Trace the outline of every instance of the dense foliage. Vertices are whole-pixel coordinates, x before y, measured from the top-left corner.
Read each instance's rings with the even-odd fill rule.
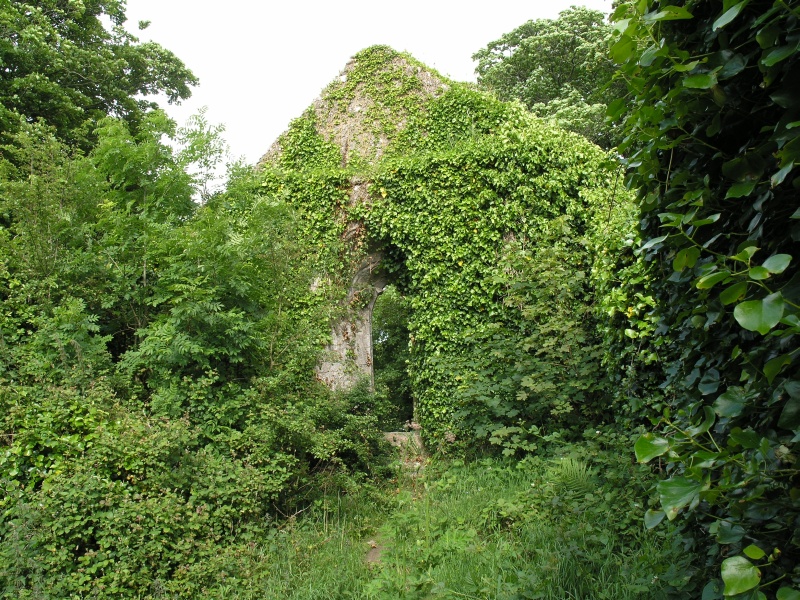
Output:
[[[494,92],[503,100],[519,100],[537,116],[553,120],[560,126],[583,135],[607,149],[620,141],[618,136],[605,120],[606,106],[620,96],[621,86],[612,81],[616,66],[610,58],[607,49],[612,30],[603,13],[583,7],[574,6],[560,14],[558,19],[543,19],[527,22],[474,54],[472,59],[478,62],[476,71],[480,85]]]
[[[663,406],[654,419],[656,430],[637,441],[636,452],[641,461],[659,461],[667,476],[657,487],[658,506],[648,514],[650,527],[662,519],[686,518],[686,536],[706,554],[717,575],[703,591],[703,597],[794,598],[800,579],[800,502],[796,456],[800,427],[800,385],[797,375],[799,213],[796,164],[800,158],[798,75],[800,71],[800,3],[783,1],[669,2],[643,0],[624,4],[615,12],[618,33],[611,50],[630,92],[610,107],[615,117],[628,110],[624,125],[627,137],[620,147],[629,169],[628,185],[637,190],[642,212],[643,259],[652,265],[657,330],[649,345],[658,355],[665,371]]]
[[[629,259],[609,258],[601,249],[611,253],[632,242],[629,198],[618,181],[615,165],[599,149],[578,136],[545,124],[522,109],[462,84],[443,81],[425,96],[419,95],[429,77],[414,60],[381,46],[357,54],[345,74],[323,93],[321,102],[292,124],[262,175],[265,188],[282,192],[304,217],[308,235],[323,246],[341,238],[350,242],[339,263],[339,281],[346,284],[348,271],[367,248],[383,248],[385,268],[409,303],[409,368],[417,418],[429,439],[444,448],[456,441],[467,447],[476,439],[500,445],[510,454],[527,450],[543,430],[553,433],[568,423],[571,436],[610,417],[617,382],[604,375],[603,361],[609,359],[599,344],[610,319],[635,332],[634,314],[624,293],[613,297],[614,271]],[[387,130],[382,118],[399,118],[404,126],[377,157],[370,140],[382,140]],[[368,141],[336,151],[337,127],[356,132]],[[369,182],[369,201],[352,199],[355,187]],[[598,310],[587,308],[588,298],[602,295]],[[353,116],[353,105],[365,106],[366,117]]]
[[[349,490],[382,467],[384,457],[375,418],[356,396],[334,395],[313,380],[313,367],[326,339],[332,300],[328,287],[312,291],[312,283],[324,270],[328,250],[310,245],[296,226],[296,216],[278,195],[265,195],[248,168],[233,168],[225,193],[210,194],[206,186],[221,151],[220,128],[208,125],[201,113],[180,129],[161,112],[134,98],[134,94],[174,89],[176,96],[187,94],[190,75],[170,54],[153,46],[141,47],[119,29],[109,35],[97,18],[108,13],[119,26],[125,18],[119,3],[60,3],[32,5],[2,3],[3,51],[3,137],[0,158],[0,596],[15,598],[204,596],[219,576],[216,566],[220,551],[233,555],[267,534],[275,519],[303,510],[326,492]],[[65,74],[79,75],[90,69],[99,88],[72,87]],[[23,83],[29,78],[47,86],[47,90]]]
[[[172,103],[190,96],[189,86],[197,84],[197,79],[174,54],[155,43],[141,43],[123,28],[125,20],[124,3],[114,0],[97,0],[74,2],[43,0],[32,3],[15,0],[8,0],[0,4],[0,143],[6,143],[1,134],[17,131],[21,121],[30,123],[42,120],[55,129],[58,138],[87,148],[98,120],[108,115],[121,117],[134,127],[155,104],[141,97],[163,93]],[[105,27],[104,20],[111,21],[111,32]],[[140,23],[141,29],[148,23]]]

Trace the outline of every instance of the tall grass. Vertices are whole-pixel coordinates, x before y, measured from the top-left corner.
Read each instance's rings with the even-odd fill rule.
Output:
[[[216,564],[204,566],[218,571],[220,583],[208,592],[208,598],[305,600],[320,599],[373,599],[378,600],[428,598],[513,600],[520,599],[630,599],[669,597],[670,579],[684,576],[689,557],[672,546],[675,538],[668,530],[646,531],[641,524],[640,478],[647,475],[626,459],[609,456],[568,456],[564,460],[535,458],[515,464],[491,460],[432,465],[419,477],[404,476],[390,482],[380,491],[327,498],[273,531],[267,540],[222,551]],[[383,547],[380,562],[367,563],[370,538]]]

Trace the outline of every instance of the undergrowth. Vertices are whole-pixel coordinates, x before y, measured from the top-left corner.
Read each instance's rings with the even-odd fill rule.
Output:
[[[414,478],[396,465],[399,474],[381,489],[368,487],[361,494],[326,496],[257,543],[222,551],[211,566],[220,574],[218,584],[207,592],[208,598],[273,599],[361,598],[378,600],[444,598],[500,599],[577,599],[680,598],[691,592],[696,559],[681,546],[675,530],[646,531],[642,523],[645,508],[637,501],[651,476],[647,468],[631,463],[629,456],[608,444],[611,433],[590,431],[584,443],[563,445],[519,462],[492,458],[429,462],[422,474]],[[377,562],[367,561],[367,552],[377,543],[381,553]]]

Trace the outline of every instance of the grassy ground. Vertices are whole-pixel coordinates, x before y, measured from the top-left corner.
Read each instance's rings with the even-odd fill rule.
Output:
[[[415,477],[398,468],[398,477],[383,489],[348,497],[328,498],[275,531],[270,539],[220,556],[220,568],[232,564],[208,597],[252,599],[326,599],[349,598],[382,599],[444,598],[453,599],[604,598],[615,599],[668,597],[669,582],[678,583],[687,571],[689,559],[671,544],[674,538],[668,529],[645,531],[641,523],[643,488],[647,474],[625,456],[566,447],[558,457],[536,458],[513,464],[494,460],[435,462]]]

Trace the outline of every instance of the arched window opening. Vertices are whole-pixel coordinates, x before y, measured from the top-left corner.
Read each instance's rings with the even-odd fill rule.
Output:
[[[375,388],[375,413],[378,417],[380,427],[385,431],[397,431],[403,429],[404,425],[413,419],[414,405],[408,370],[409,349],[408,345],[409,335],[408,323],[410,312],[410,303],[394,285],[388,285],[376,300],[372,315],[372,332],[373,364]]]

